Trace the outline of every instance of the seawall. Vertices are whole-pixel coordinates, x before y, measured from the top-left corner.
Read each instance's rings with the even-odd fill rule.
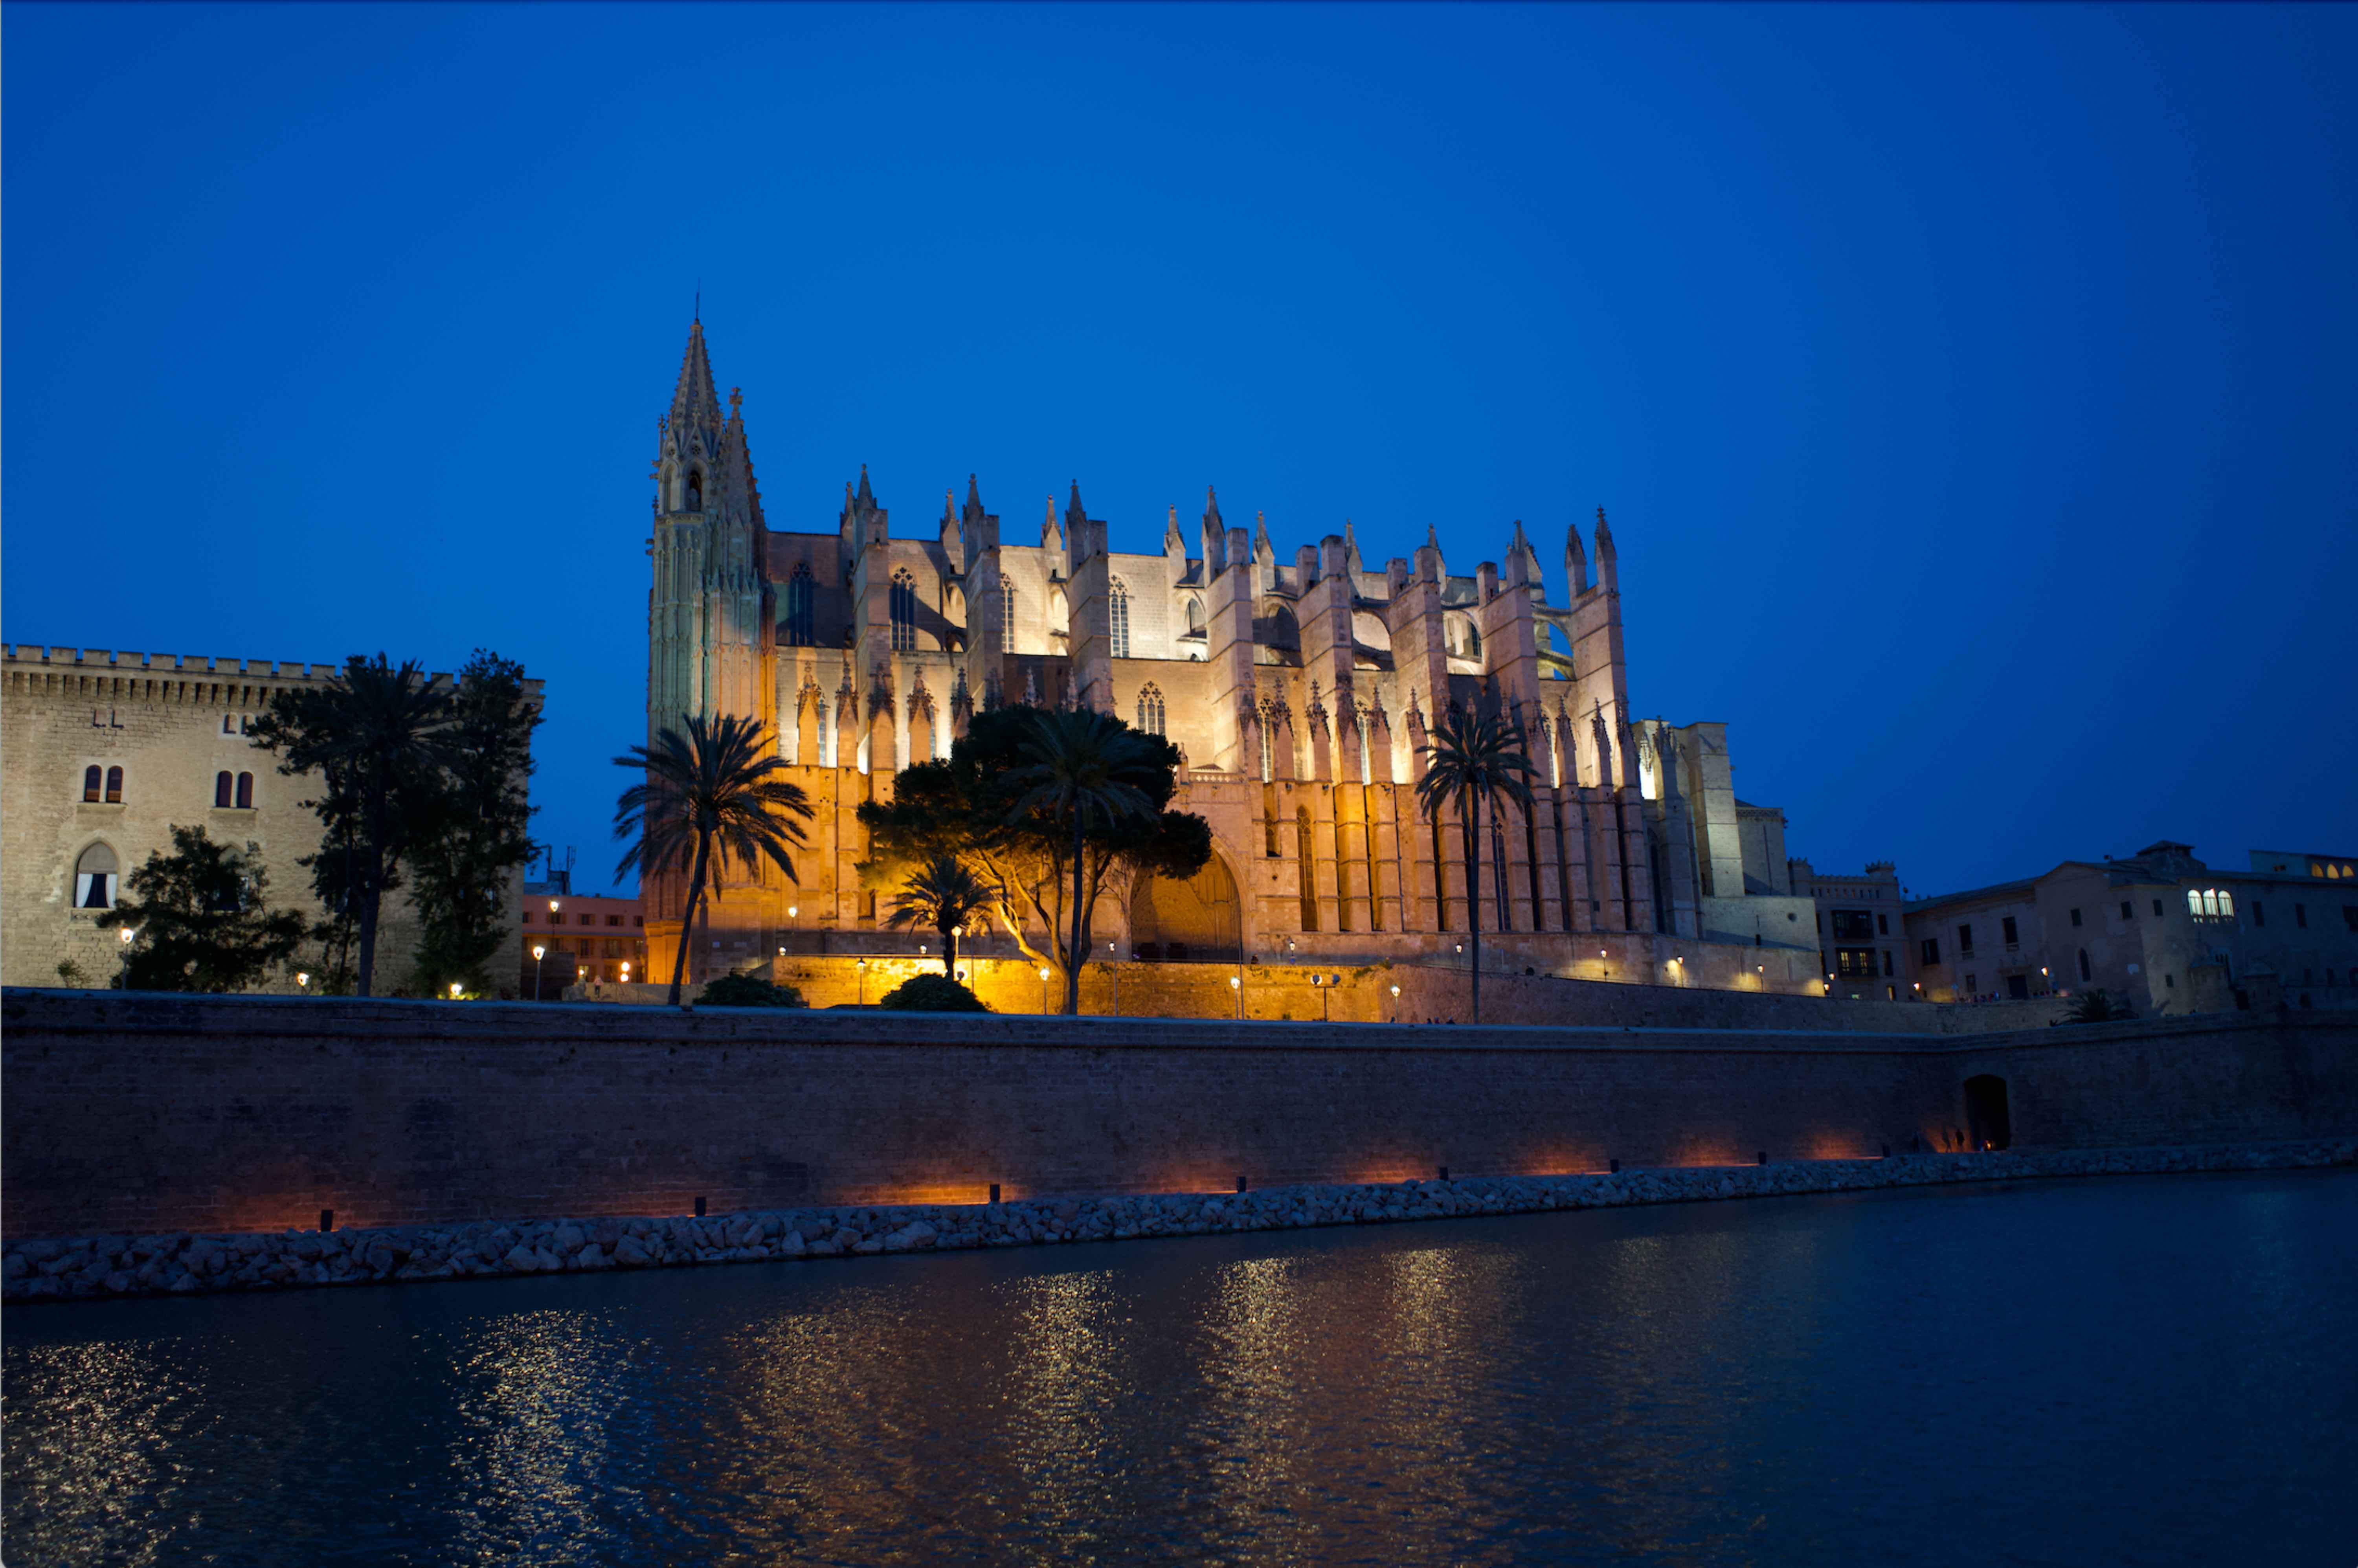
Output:
[[[6,1237],[312,1228],[328,1208],[342,1226],[429,1225],[550,1216],[637,1216],[861,1205],[979,1203],[995,1183],[1006,1196],[1231,1191],[1236,1184],[1381,1183],[1434,1174],[1508,1178],[1606,1170],[1874,1157],[1887,1149],[1958,1147],[1972,1126],[1967,1079],[2003,1079],[2015,1147],[2028,1150],[2328,1140],[2358,1133],[2358,1026],[2345,1015],[2226,1015],[1954,1037],[1805,1033],[1444,1027],[634,1008],[8,990],[0,1000]]]

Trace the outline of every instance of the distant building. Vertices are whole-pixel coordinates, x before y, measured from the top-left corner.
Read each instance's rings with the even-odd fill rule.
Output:
[[[584,896],[569,892],[569,877],[526,883],[517,911],[518,996],[556,1000],[568,985],[591,981],[625,982],[647,979],[644,906],[638,898]]]
[[[1918,1000],[1908,956],[1902,892],[1893,862],[1871,862],[1858,874],[1815,873],[1808,860],[1790,861],[1790,881],[1793,895],[1816,901],[1822,968],[1830,995],[1855,1000]]]
[[[1929,1000],[1966,1001],[2102,989],[2147,1013],[2189,1013],[2277,1005],[2339,1007],[2358,1006],[2358,876],[2345,871],[2358,857],[2253,852],[2249,871],[2210,869],[2187,845],[2163,840],[2127,859],[2065,862],[2037,877],[1907,903],[1905,926],[1917,982]]]
[[[251,854],[266,873],[268,903],[322,918],[303,859],[318,850],[322,837],[309,779],[279,774],[275,755],[251,745],[250,729],[276,694],[325,683],[343,664],[222,658],[0,643],[0,824],[5,824],[5,852],[0,852],[0,979],[10,985],[57,986],[60,963],[70,961],[91,985],[103,987],[119,972],[121,941],[94,922],[125,894],[124,880],[157,851],[170,852],[172,827],[203,827],[211,838]],[[379,933],[376,989],[387,994],[406,983],[418,932],[406,895],[397,892],[385,900]],[[274,974],[258,989],[294,991],[292,977]],[[540,700],[541,682],[527,681],[531,701]]]

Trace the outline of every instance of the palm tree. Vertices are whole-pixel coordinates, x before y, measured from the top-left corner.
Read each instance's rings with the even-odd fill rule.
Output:
[[[1108,827],[1123,818],[1152,815],[1156,806],[1141,786],[1152,783],[1158,769],[1152,750],[1120,719],[1092,710],[1044,711],[1032,715],[1033,732],[1020,749],[1031,763],[1010,773],[1011,784],[1027,789],[1010,813],[1011,823],[1034,809],[1046,809],[1055,820],[1070,820],[1073,891],[1069,927],[1064,953],[1066,987],[1065,1012],[1078,1014],[1081,968],[1088,939],[1084,849],[1087,830],[1092,820]]]
[[[985,913],[996,903],[996,892],[954,855],[942,855],[921,866],[905,882],[883,925],[893,929],[922,925],[934,927],[942,936],[945,973],[955,979],[958,936],[966,930],[983,925]]]
[[[397,884],[398,870],[442,791],[449,751],[446,732],[451,715],[451,691],[427,679],[421,665],[409,660],[395,667],[381,652],[373,660],[354,654],[336,676],[319,687],[278,693],[254,727],[252,743],[279,755],[282,773],[320,773],[329,787],[316,806],[330,835],[341,841],[341,864],[315,865],[315,884],[358,926],[358,995],[371,996],[382,894]]]
[[[689,876],[688,894],[667,1001],[679,1003],[687,957],[715,849],[724,870],[732,860],[752,870],[764,858],[798,881],[788,847],[805,843],[803,829],[788,817],[810,818],[812,808],[802,787],[773,775],[786,765],[768,744],[765,728],[752,718],[687,716],[685,732],[662,729],[652,746],[634,746],[613,762],[645,774],[618,798],[614,832],[617,840],[637,838],[618,867],[615,881],[635,869],[644,880],[663,870],[686,870]]]
[[[1429,764],[1416,792],[1424,815],[1436,822],[1444,804],[1454,797],[1459,805],[1465,842],[1469,928],[1472,946],[1472,1020],[1479,1023],[1480,919],[1478,820],[1482,805],[1488,801],[1495,814],[1501,796],[1530,810],[1533,796],[1525,776],[1535,772],[1527,757],[1527,734],[1520,718],[1509,719],[1496,712],[1476,713],[1453,704],[1435,724],[1424,751]]]

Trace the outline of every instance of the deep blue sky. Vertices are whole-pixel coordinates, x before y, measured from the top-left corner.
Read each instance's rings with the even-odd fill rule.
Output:
[[[970,469],[1013,529],[1075,478],[1120,547],[1154,548],[1168,504],[1193,523],[1210,481],[1232,522],[1265,509],[1282,551],[1355,520],[1369,557],[1405,552],[1433,524],[1463,571],[1527,522],[1559,596],[1562,527],[1606,506],[1620,546],[1633,699],[1640,713],[1729,722],[1741,795],[1787,808],[1791,850],[1827,870],[1891,857],[1918,892],[1969,886],[2172,837],[2226,864],[2253,846],[2358,850],[2358,11],[2348,7],[1249,9],[57,7],[12,3],[4,18],[4,635],[17,641],[318,660],[380,647],[446,667],[488,643],[547,680],[538,828],[605,874],[615,751],[642,733],[648,461],[700,280],[718,378],[741,386],[772,525],[825,529],[862,460],[902,531],[922,532]]]

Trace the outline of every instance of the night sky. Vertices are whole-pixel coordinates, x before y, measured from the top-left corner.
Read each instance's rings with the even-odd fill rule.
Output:
[[[2349,7],[1249,9],[66,7],[9,5],[0,72],[5,638],[18,642],[313,661],[378,649],[446,668],[488,644],[547,681],[536,828],[606,880],[616,751],[643,733],[649,464],[698,288],[719,384],[740,386],[771,526],[827,531],[862,461],[901,534],[924,535],[970,470],[1013,540],[1075,480],[1120,549],[1155,550],[1171,504],[1193,533],[1209,481],[1232,524],[1264,510],[1282,555],[1352,520],[1371,563],[1439,533],[1453,572],[1498,557],[1521,518],[1560,603],[1563,527],[1606,506],[1618,543],[1633,703],[1639,715],[1728,722],[1741,796],[1787,810],[1790,850],[1828,871],[1890,858],[1916,893],[1974,886],[2170,837],[2226,865],[2251,848],[2358,850],[2358,11]]]

